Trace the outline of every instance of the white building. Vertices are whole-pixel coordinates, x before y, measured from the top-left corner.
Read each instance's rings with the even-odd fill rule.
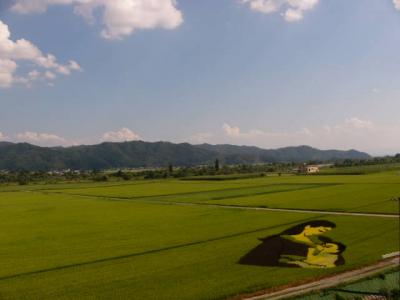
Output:
[[[306,174],[313,173],[318,173],[319,171],[319,166],[317,165],[308,165],[304,164],[299,167],[299,172],[302,173],[308,173]]]

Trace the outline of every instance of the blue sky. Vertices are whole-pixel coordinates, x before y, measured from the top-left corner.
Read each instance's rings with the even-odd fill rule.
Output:
[[[320,148],[357,149],[376,154],[400,153],[400,1],[384,0],[193,0],[89,0],[14,0],[0,4],[0,140],[25,141],[40,145],[68,145],[139,139],[150,141],[165,140],[174,142],[243,144],[271,148],[304,144]]]

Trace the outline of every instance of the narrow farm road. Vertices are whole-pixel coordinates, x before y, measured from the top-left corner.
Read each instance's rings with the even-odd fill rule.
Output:
[[[182,202],[158,201],[152,200],[146,202],[154,202],[166,204],[177,205],[194,205],[214,207],[218,207],[232,209],[252,210],[263,211],[270,211],[287,212],[304,213],[321,214],[332,215],[353,216],[372,217],[395,218],[400,218],[400,215],[394,214],[367,213],[355,212],[342,212],[336,211],[314,210],[301,209],[281,208],[275,208],[257,207],[245,206],[225,205],[204,203]]]
[[[319,290],[337,286],[338,285],[355,281],[372,275],[399,265],[400,263],[400,257],[398,254],[396,257],[388,259],[382,260],[372,265],[349,271],[335,275],[316,281],[295,286],[272,292],[266,291],[254,296],[245,296],[234,299],[255,300],[261,300],[266,299],[275,300],[298,296],[304,294]]]

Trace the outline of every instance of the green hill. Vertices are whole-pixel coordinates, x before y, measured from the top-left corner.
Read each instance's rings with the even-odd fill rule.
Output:
[[[0,170],[44,170],[67,169],[99,169],[137,167],[156,167],[165,166],[170,163],[176,166],[188,166],[210,164],[217,158],[223,163],[231,164],[250,163],[285,162],[330,161],[342,159],[362,159],[371,158],[368,154],[354,150],[345,151],[333,150],[320,150],[307,146],[290,147],[268,150],[255,147],[228,145],[212,145],[208,144],[194,145],[186,143],[176,144],[168,142],[154,142],[133,141],[129,142],[113,143],[108,142],[95,145],[85,145],[69,147],[41,147],[25,143],[16,143],[0,142]]]

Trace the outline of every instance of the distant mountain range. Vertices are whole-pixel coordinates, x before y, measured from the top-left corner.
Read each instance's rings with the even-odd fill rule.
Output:
[[[347,159],[365,159],[370,158],[369,154],[353,150],[346,151],[334,150],[321,150],[306,146],[288,147],[268,150],[256,147],[228,145],[212,145],[208,144],[194,145],[186,143],[176,144],[168,142],[154,142],[133,141],[117,143],[106,142],[96,145],[86,145],[67,147],[41,147],[25,143],[0,142],[0,170],[54,170],[69,169],[80,170],[122,168],[151,167],[162,167],[170,163],[175,166],[189,166],[211,164],[217,158],[224,164],[245,164],[279,162],[297,162],[318,161],[323,162]]]

